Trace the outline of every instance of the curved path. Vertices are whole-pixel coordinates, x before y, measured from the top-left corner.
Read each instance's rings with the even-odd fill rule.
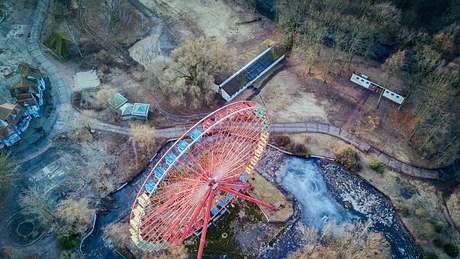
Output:
[[[407,163],[401,161],[396,158],[365,142],[358,139],[343,129],[325,123],[309,122],[303,122],[299,123],[273,123],[270,132],[279,134],[286,133],[316,133],[329,135],[335,137],[352,145],[361,151],[365,153],[373,154],[388,167],[398,172],[411,176],[424,179],[430,179],[434,180],[439,179],[440,172],[436,170],[425,169],[413,166]],[[129,128],[122,127],[97,121],[94,121],[92,128],[96,130],[104,131],[126,135],[130,135]],[[165,128],[156,130],[156,136],[163,138],[176,138],[181,136],[188,128],[188,126],[175,126],[177,127]]]
[[[35,17],[31,29],[28,48],[29,53],[42,70],[45,71],[52,83],[51,89],[56,109],[55,110],[56,115],[55,120],[62,120],[75,115],[75,111],[71,106],[71,98],[70,87],[60,74],[56,65],[52,59],[46,56],[46,54],[41,50],[40,43],[41,34],[44,22],[48,10],[49,0],[40,0],[37,4],[35,12]],[[54,126],[52,133],[55,133],[55,128]]]

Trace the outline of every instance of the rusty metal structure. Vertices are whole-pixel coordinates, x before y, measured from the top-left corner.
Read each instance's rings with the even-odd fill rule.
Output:
[[[253,171],[264,150],[268,140],[270,126],[264,109],[257,102],[243,101],[229,104],[213,112],[198,122],[181,136],[163,155],[149,173],[134,202],[130,217],[130,231],[132,241],[140,248],[145,251],[154,253],[168,248],[170,244],[179,244],[194,234],[201,235],[198,254],[198,258],[202,257],[207,228],[227,211],[226,206],[237,198],[241,198],[272,209],[272,206],[242,193],[250,187],[245,181]]]

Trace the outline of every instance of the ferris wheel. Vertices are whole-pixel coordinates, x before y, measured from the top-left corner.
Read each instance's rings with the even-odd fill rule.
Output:
[[[177,244],[182,242],[188,237],[194,234],[201,234],[198,257],[202,257],[207,227],[225,213],[227,205],[238,197],[272,209],[272,206],[240,192],[250,187],[246,182],[248,175],[252,174],[255,166],[261,156],[268,141],[270,125],[263,107],[254,102],[244,101],[229,104],[213,112],[198,122],[181,136],[164,154],[149,173],[133,204],[130,219],[130,227],[131,239],[138,247],[147,252],[156,252],[166,248],[171,244]]]

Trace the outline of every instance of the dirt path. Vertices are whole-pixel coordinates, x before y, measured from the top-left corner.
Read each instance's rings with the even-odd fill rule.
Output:
[[[355,109],[354,109],[352,113],[348,118],[344,125],[342,127],[344,130],[351,131],[352,127],[353,127],[354,123],[356,123],[362,115],[363,107],[369,97],[371,93],[368,91],[366,91],[362,93],[358,101],[357,100],[357,105]]]

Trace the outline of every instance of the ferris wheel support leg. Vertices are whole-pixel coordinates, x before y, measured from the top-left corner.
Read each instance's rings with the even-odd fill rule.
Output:
[[[253,198],[249,196],[238,192],[230,188],[220,185],[219,185],[218,189],[227,192],[245,200],[252,202],[257,204],[268,208],[272,210],[275,210],[275,208],[271,205],[267,203],[261,201],[257,199]]]
[[[186,228],[186,232],[184,232],[182,238],[181,236],[181,241],[183,241],[188,235],[188,234],[192,229],[193,225],[197,219],[197,218],[203,207],[207,206],[205,205],[211,195],[212,191],[210,188],[205,194],[204,198],[203,199],[195,210],[193,215]]]
[[[238,190],[239,191],[243,190],[245,191],[250,189],[251,187],[252,186],[246,183],[240,182],[238,183],[222,183],[221,186],[234,190]]]
[[[207,199],[207,204],[205,210],[206,208],[205,214],[200,241],[198,253],[197,259],[202,259],[203,252],[204,248],[207,230],[208,225],[210,217],[210,212],[212,204],[213,196],[211,195],[209,195]]]

